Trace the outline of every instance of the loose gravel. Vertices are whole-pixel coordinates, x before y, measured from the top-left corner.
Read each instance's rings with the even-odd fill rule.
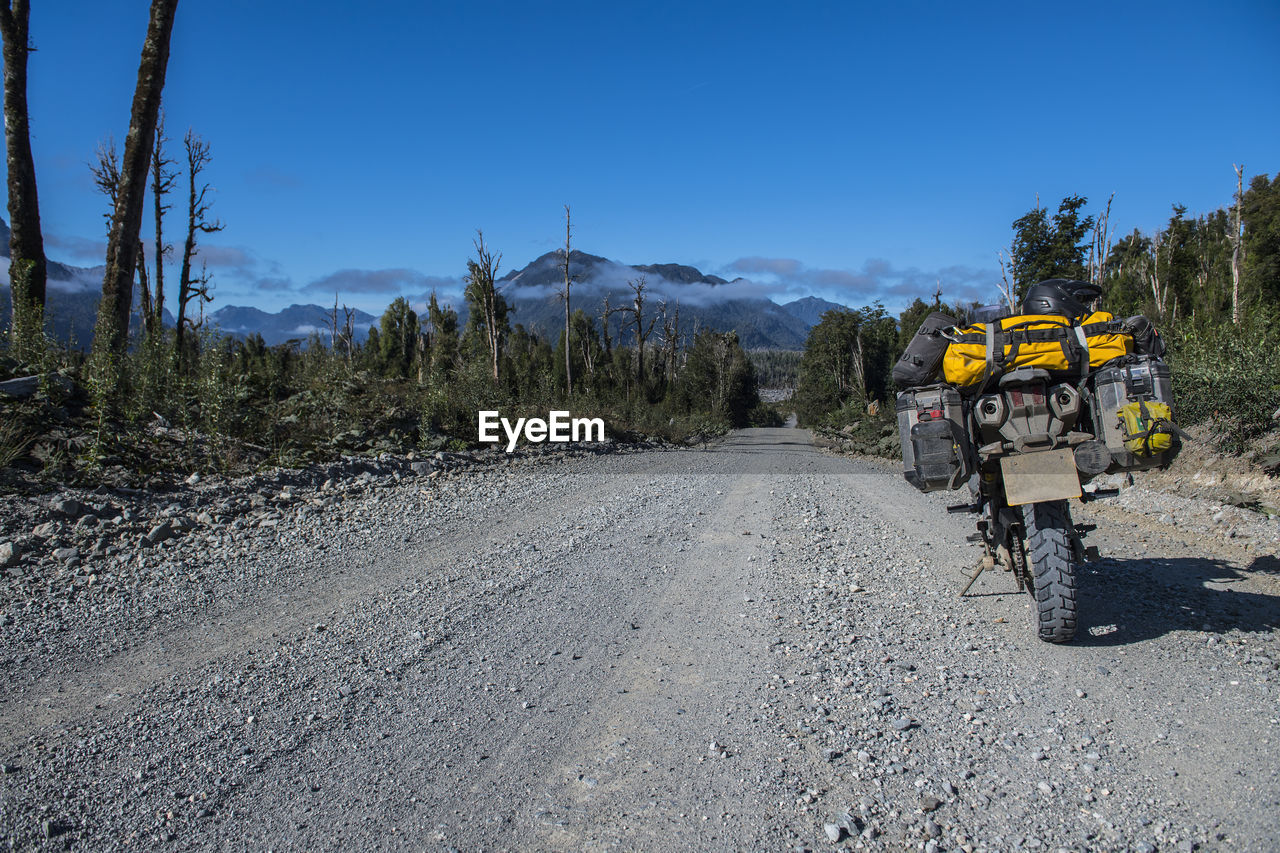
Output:
[[[196,477],[172,494],[66,492],[0,504],[0,835],[11,847],[44,849],[447,849],[1271,850],[1278,830],[1280,528],[1263,516],[1141,487],[1072,509],[1104,556],[1081,568],[1081,628],[1075,644],[1054,647],[1034,639],[1028,603],[1004,572],[985,573],[964,600],[955,595],[980,551],[965,540],[973,521],[944,512],[953,495],[919,495],[888,467],[818,452],[800,430],[748,430],[705,450],[618,452],[607,446],[537,455],[469,454],[363,460],[230,482]]]

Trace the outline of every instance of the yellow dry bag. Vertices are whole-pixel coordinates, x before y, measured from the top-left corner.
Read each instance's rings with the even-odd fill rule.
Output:
[[[947,330],[946,337],[951,341],[943,358],[943,372],[946,383],[961,387],[984,384],[988,378],[1019,367],[1037,367],[1059,373],[1074,373],[1082,377],[1092,368],[1100,367],[1113,359],[1133,352],[1133,339],[1108,312],[1095,312],[1084,318],[1075,320],[1055,315],[1020,315],[1004,318],[991,324],[979,323]]]
[[[1125,436],[1124,445],[1129,452],[1140,457],[1155,456],[1173,447],[1174,435],[1178,431],[1172,420],[1172,411],[1167,404],[1154,401],[1138,400],[1122,406],[1116,413]]]

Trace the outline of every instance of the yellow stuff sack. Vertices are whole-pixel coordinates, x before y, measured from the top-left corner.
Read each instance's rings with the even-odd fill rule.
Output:
[[[1122,406],[1116,413],[1125,436],[1124,446],[1129,452],[1140,457],[1156,455],[1168,450],[1173,446],[1175,428],[1172,419],[1171,408],[1166,404],[1154,401],[1134,401]]]
[[[944,333],[950,341],[943,358],[942,369],[946,383],[962,387],[984,384],[988,378],[1019,367],[1037,367],[1058,373],[1069,372],[1083,377],[1091,367],[1099,367],[1113,359],[1134,352],[1133,339],[1108,312],[1096,312],[1076,321],[1053,315],[1018,315],[1001,319],[994,324],[978,323],[963,327],[955,327]]]

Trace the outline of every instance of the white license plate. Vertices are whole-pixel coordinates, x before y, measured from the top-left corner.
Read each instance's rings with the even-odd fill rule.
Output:
[[[1025,453],[1002,457],[1001,464],[1007,503],[1011,506],[1080,497],[1081,491],[1079,477],[1071,449],[1054,450]]]

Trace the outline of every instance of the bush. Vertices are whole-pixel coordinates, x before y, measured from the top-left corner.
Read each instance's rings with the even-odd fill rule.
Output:
[[[1280,406],[1280,323],[1273,314],[1261,313],[1249,318],[1239,327],[1228,324],[1213,326],[1184,326],[1170,333],[1171,350],[1169,356],[1176,406],[1175,413],[1183,423],[1192,424],[1208,421],[1215,425],[1220,449],[1229,453],[1242,453],[1248,450],[1252,442],[1276,426],[1272,416]]]

